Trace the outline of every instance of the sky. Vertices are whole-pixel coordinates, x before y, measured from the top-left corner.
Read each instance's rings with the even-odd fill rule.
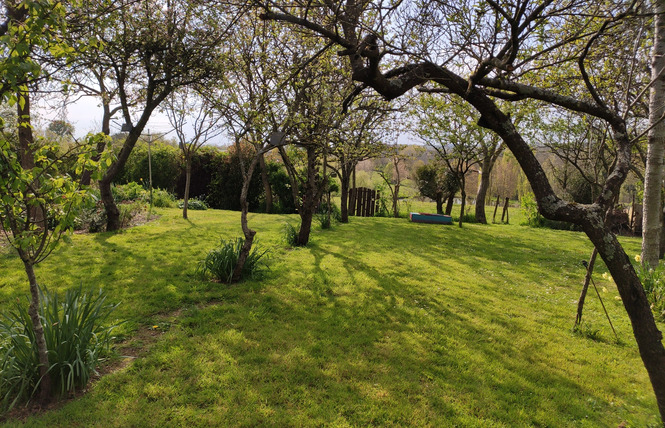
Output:
[[[65,112],[67,121],[75,126],[75,138],[80,139],[90,132],[101,132],[102,106],[95,97],[83,97],[68,105]],[[148,133],[162,135],[167,133],[167,138],[176,138],[172,128],[166,115],[156,110],[152,115],[144,134]],[[51,121],[63,119],[63,109],[51,106],[44,100],[39,100],[37,110],[40,117],[39,127],[46,129]],[[422,144],[416,137],[407,132],[398,133],[399,144]],[[120,132],[122,122],[124,121],[119,114],[111,123],[111,134]],[[212,145],[227,145],[231,143],[223,134],[208,143]],[[189,136],[194,132],[190,127]]]
[[[83,138],[89,132],[101,132],[102,108],[98,100],[93,97],[83,97],[66,107],[66,120],[75,127],[75,131],[74,135],[76,139]],[[164,134],[170,132],[169,137],[176,138],[172,131],[174,129],[170,124],[165,114],[155,111],[151,116],[151,118],[144,132],[147,134],[148,130],[153,134]],[[45,101],[41,100],[38,104],[38,111],[40,118],[40,127],[47,128],[50,121],[62,119],[63,113],[62,108],[55,108],[49,107]],[[117,116],[111,123],[111,134],[120,132],[122,122],[124,122],[120,115],[115,115]],[[211,142],[214,144],[221,144],[223,141]]]

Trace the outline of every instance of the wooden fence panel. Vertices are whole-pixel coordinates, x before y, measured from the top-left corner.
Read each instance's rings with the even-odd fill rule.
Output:
[[[379,200],[379,193],[372,189],[366,188],[358,188],[354,189],[351,189],[350,193],[348,209],[349,215],[353,215],[365,217],[374,216],[377,209],[377,205]]]

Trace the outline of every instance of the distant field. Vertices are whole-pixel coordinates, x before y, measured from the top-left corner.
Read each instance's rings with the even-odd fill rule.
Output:
[[[116,316],[128,320],[118,332],[125,341],[118,347],[125,367],[103,377],[86,394],[52,410],[24,420],[25,426],[359,426],[504,427],[527,426],[576,427],[647,426],[658,422],[656,404],[614,284],[600,276],[606,271],[602,262],[594,276],[621,341],[616,344],[595,293],[588,294],[583,334],[571,332],[584,272],[579,262],[589,257],[591,246],[584,234],[522,227],[518,210],[511,210],[510,224],[450,226],[414,224],[403,218],[351,218],[351,222],[323,232],[315,227],[309,248],[289,249],[280,242],[284,222],[298,223],[298,216],[250,214],[250,226],[256,230],[259,245],[270,249],[269,271],[263,280],[249,280],[233,286],[198,281],[193,275],[198,261],[223,238],[240,236],[239,213],[224,211],[190,211],[190,221],[183,220],[178,209],[161,209],[157,221],[116,234],[77,235],[36,269],[40,282],[60,291],[80,284],[104,288],[112,301],[122,302]],[[5,248],[0,248],[0,306],[27,294],[27,284],[18,259]],[[639,251],[639,239],[622,239],[631,257]],[[411,204],[416,212],[433,207]]]

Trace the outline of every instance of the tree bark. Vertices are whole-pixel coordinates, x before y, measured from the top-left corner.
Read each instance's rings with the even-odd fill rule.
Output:
[[[341,223],[348,223],[349,219],[348,218],[349,194],[350,174],[349,169],[344,162],[340,167],[340,189],[341,205],[340,209],[341,213]]]
[[[443,214],[443,193],[441,192],[437,192],[436,197],[436,208],[437,214]]]
[[[320,196],[320,190],[317,185],[316,180],[316,149],[308,145],[307,150],[307,180],[301,206],[299,212],[301,219],[301,224],[297,244],[299,246],[306,246],[309,241],[313,216],[316,207],[316,203]]]
[[[266,166],[265,161],[264,154],[261,154],[259,160],[262,181],[264,189],[265,199],[265,212],[269,214],[272,212],[273,201],[273,197],[272,190],[270,184]]]
[[[356,182],[356,164],[354,164],[351,173],[351,187],[354,191],[350,193],[350,201],[349,205],[355,208],[356,206],[356,194],[357,196],[356,189],[357,189]],[[355,215],[353,211],[349,214],[354,215]]]
[[[42,404],[46,403],[50,400],[52,392],[52,385],[50,377],[48,373],[49,366],[48,353],[44,331],[39,312],[40,306],[40,299],[39,290],[34,270],[34,265],[25,254],[20,254],[23,262],[25,270],[29,280],[31,299],[29,309],[29,313],[33,326],[33,330],[35,337],[35,343],[38,353],[40,381],[39,388],[39,399]]]
[[[192,165],[191,154],[189,151],[186,156],[186,179],[184,191],[183,206],[183,219],[188,219],[188,203],[190,190]]]
[[[34,166],[34,159],[33,155],[34,145],[34,140],[31,123],[30,98],[30,94],[27,92],[18,92],[18,98],[24,102],[17,102],[17,115],[19,151],[19,155],[22,168],[26,170],[32,169]]]
[[[461,187],[461,201],[460,214],[459,218],[458,225],[461,229],[463,223],[463,219],[465,208],[466,194],[464,189],[465,189],[464,181],[463,180]]]
[[[661,196],[661,189],[663,181],[663,161],[665,154],[665,121],[661,120],[665,110],[665,75],[661,74],[665,66],[665,1],[653,1],[654,15],[654,42],[652,53],[651,77],[654,82],[650,89],[649,108],[649,125],[653,127],[648,131],[648,145],[644,189],[644,202],[642,232],[642,262],[644,266],[657,267],[659,257],[662,209]]]
[[[445,215],[451,215],[452,210],[454,203],[454,201],[455,193],[453,192],[448,195],[447,200],[445,212]]]
[[[246,173],[244,170],[244,164],[242,159],[240,150],[238,150],[241,167],[243,174],[243,186],[241,192],[240,202],[241,208],[241,225],[245,239],[232,275],[232,282],[238,282],[242,277],[242,272],[248,256],[251,250],[256,232],[248,227],[248,206],[247,197],[251,181],[256,165],[264,154],[259,151],[252,161]]]
[[[483,161],[482,168],[480,174],[480,181],[476,197],[475,214],[476,222],[483,224],[487,224],[486,213],[485,214],[486,197],[490,184],[490,176],[491,168],[490,164],[491,160],[486,157]]]

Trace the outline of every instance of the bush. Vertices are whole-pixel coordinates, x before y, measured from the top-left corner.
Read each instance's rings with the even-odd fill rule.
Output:
[[[188,198],[188,210],[207,210],[208,206],[205,201],[194,198],[190,198],[189,200]],[[183,202],[182,200],[178,202],[178,208],[183,209],[184,207],[184,200]]]
[[[148,197],[147,192],[142,185],[136,182],[131,182],[126,184],[120,185],[116,185],[112,186],[112,192],[114,199],[116,203],[120,203],[128,201],[135,201],[139,200],[144,201],[148,201]]]
[[[111,334],[115,326],[106,325],[109,316],[117,306],[106,302],[106,297],[102,291],[84,290],[80,287],[66,292],[64,300],[59,302],[56,293],[51,293],[45,288],[40,290],[41,300],[40,316],[44,329],[49,358],[49,373],[55,393],[61,395],[86,385],[100,360],[108,351],[113,338]],[[0,391],[3,410],[10,409],[19,402],[29,400],[36,392],[40,382],[38,352],[35,343],[32,321],[28,313],[28,306],[15,302],[12,310],[3,314],[0,323]]]
[[[170,191],[175,191],[177,181],[182,172],[182,163],[180,151],[177,147],[172,146],[163,142],[156,141],[152,145],[151,149],[152,155],[152,178],[153,188],[157,188],[166,189]],[[132,151],[124,167],[120,170],[115,182],[119,184],[125,183],[136,182],[148,183],[149,179],[148,150],[147,143],[139,141]]]
[[[160,189],[153,189],[153,206],[155,207],[168,208],[172,208],[176,206],[176,201],[175,196],[166,190]]]
[[[236,266],[243,245],[245,241],[242,237],[234,240],[222,240],[220,247],[209,252],[204,260],[200,262],[197,271],[197,275],[201,278],[211,278],[220,282],[231,283],[234,270]],[[253,249],[249,254],[243,267],[241,278],[254,277],[263,272],[265,265],[262,260],[268,250],[261,252],[255,245]]]
[[[289,223],[285,223],[283,227],[282,236],[285,244],[292,247],[297,245],[299,232],[300,232],[300,224],[297,228]]]

